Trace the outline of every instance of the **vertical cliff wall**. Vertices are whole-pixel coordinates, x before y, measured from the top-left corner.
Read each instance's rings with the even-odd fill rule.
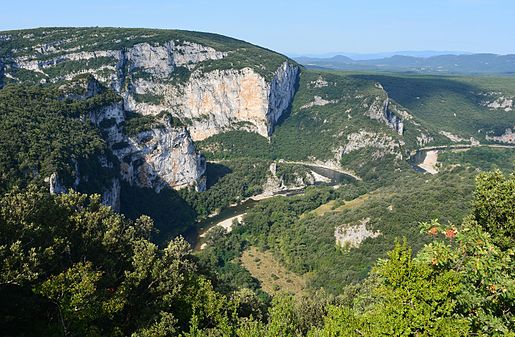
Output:
[[[11,33],[8,38],[19,47],[0,57],[9,58],[5,72],[11,82],[58,83],[75,79],[80,75],[89,74],[98,82],[90,81],[85,85],[83,96],[94,96],[101,84],[121,95],[122,103],[109,106],[90,114],[90,121],[99,127],[113,152],[119,158],[122,179],[142,187],[149,187],[159,191],[167,185],[175,189],[193,185],[199,190],[205,189],[205,159],[196,151],[194,142],[225,131],[240,129],[258,133],[265,137],[270,137],[276,123],[292,102],[300,69],[294,62],[280,55],[244,42],[210,34],[175,31],[105,29],[53,29],[43,29],[36,31]],[[129,116],[152,116],[153,122],[145,128],[128,133]],[[111,185],[106,187],[105,201],[116,205],[120,182],[113,181]],[[4,68],[0,63],[0,76]]]

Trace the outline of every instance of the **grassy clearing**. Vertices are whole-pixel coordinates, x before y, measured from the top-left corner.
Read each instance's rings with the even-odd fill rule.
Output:
[[[345,203],[341,204],[336,200],[332,200],[320,206],[314,210],[310,212],[318,216],[322,216],[326,214],[331,212],[336,213],[348,209],[361,206],[364,202],[368,200],[371,196],[378,192],[372,192],[360,196],[352,200],[344,202]],[[306,213],[301,216],[301,219],[305,217],[309,213]]]
[[[263,252],[252,246],[241,255],[241,263],[253,276],[259,280],[264,291],[272,295],[279,293],[285,293],[298,294],[304,291],[306,287],[306,281],[303,277],[289,271],[276,260],[270,251]]]

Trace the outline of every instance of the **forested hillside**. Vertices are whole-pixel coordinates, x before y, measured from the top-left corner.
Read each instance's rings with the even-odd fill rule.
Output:
[[[0,336],[238,336],[242,337],[273,336],[515,336],[514,304],[515,146],[514,77],[466,77],[307,70],[281,54],[238,40],[214,34],[171,30],[106,28],[44,28],[0,33],[0,304]]]
[[[414,256],[405,239],[399,239],[386,258],[378,261],[367,278],[358,285],[345,288],[335,296],[319,291],[295,297],[287,295],[275,297],[271,303],[247,289],[217,291],[224,283],[201,267],[182,239],[171,240],[163,249],[148,241],[152,228],[152,219],[143,216],[133,223],[100,204],[99,197],[74,193],[52,196],[31,185],[25,190],[14,189],[3,195],[0,201],[1,313],[0,322],[4,336],[172,336],[366,336],[410,334],[432,336],[513,336],[515,330],[513,312],[515,271],[513,265],[515,176],[503,176],[499,171],[478,175],[471,209],[461,224],[433,221],[422,224],[420,230],[430,241]],[[303,203],[294,208],[298,215],[313,207],[313,203]]]

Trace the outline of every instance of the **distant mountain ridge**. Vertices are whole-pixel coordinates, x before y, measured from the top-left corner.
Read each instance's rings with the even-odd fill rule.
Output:
[[[380,59],[389,57],[397,55],[405,56],[420,57],[429,57],[443,55],[464,55],[479,54],[475,53],[466,51],[452,51],[448,50],[444,51],[440,50],[406,50],[402,51],[376,52],[364,53],[366,52],[346,52],[342,51],[338,52],[318,53],[306,53],[288,54],[292,58],[302,57],[317,58],[330,58],[335,56],[342,55],[346,56],[354,60],[365,60]]]
[[[439,55],[424,57],[397,55],[375,59],[359,60],[343,55],[338,55],[328,58],[297,57],[296,61],[308,67],[315,68],[324,68],[342,70],[364,70],[383,71],[408,72],[432,74],[490,74],[515,74],[515,54],[502,55],[483,53],[481,54]]]

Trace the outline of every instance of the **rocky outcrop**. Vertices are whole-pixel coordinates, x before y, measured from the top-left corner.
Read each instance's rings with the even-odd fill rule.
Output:
[[[394,130],[400,135],[402,135],[404,131],[404,124],[400,117],[399,117],[392,112],[388,107],[389,100],[386,101],[386,106],[384,110],[384,115],[386,122],[386,123],[390,128]]]
[[[171,113],[187,125],[194,140],[200,140],[227,130],[238,129],[255,132],[267,137],[272,133],[275,125],[292,101],[299,72],[299,67],[286,60],[278,67],[270,78],[266,78],[250,66],[241,69],[222,67],[221,69],[205,70],[201,63],[208,61],[212,62],[220,60],[237,51],[218,51],[213,48],[187,41],[170,40],[164,43],[141,43],[119,50],[80,51],[75,49],[61,50],[57,51],[55,46],[49,46],[42,49],[47,55],[42,59],[27,55],[15,57],[13,61],[14,68],[21,68],[45,75],[50,82],[69,80],[80,74],[92,74],[97,79],[121,94],[124,100],[124,109],[144,115],[156,115],[164,111]],[[67,70],[56,71],[63,62],[74,62],[78,64],[76,70]],[[59,56],[49,57],[55,53]]]
[[[321,88],[326,87],[330,84],[321,76],[320,76],[316,79],[318,80],[312,81],[310,83],[310,87],[317,88]]]
[[[394,113],[389,107],[390,104],[388,94],[384,89],[381,84],[377,83],[374,85],[383,92],[385,96],[379,96],[375,97],[374,101],[369,105],[369,108],[366,114],[368,116],[372,119],[378,120],[383,122],[400,135],[402,135],[404,130],[404,124],[401,118]]]
[[[344,147],[343,145],[341,157],[352,152],[365,148],[373,149],[372,156],[371,154],[372,159],[378,159],[390,154],[398,154],[400,146],[404,145],[387,135],[364,130],[360,130],[359,132],[352,133],[347,136],[347,142]]]
[[[417,141],[417,145],[420,147],[424,146],[433,141],[434,139],[432,136],[427,133],[422,132],[416,137]]]
[[[111,185],[107,188],[102,191],[102,203],[105,205],[111,206],[116,212],[120,211],[120,199],[121,187],[120,182],[118,178],[113,178],[111,181]]]
[[[363,241],[368,238],[375,238],[382,234],[378,231],[374,232],[366,228],[370,221],[370,218],[363,218],[357,225],[353,225],[347,224],[336,227],[334,234],[336,241],[337,246],[346,249],[354,248],[358,248]]]
[[[129,139],[130,144],[128,148],[130,152],[124,156],[121,166],[122,177],[129,182],[142,187],[154,188],[158,192],[166,186],[170,186],[177,189],[193,185],[199,192],[206,189],[206,181],[204,175],[206,167],[205,158],[197,152],[187,129],[179,128],[162,127],[139,133],[137,136]]]
[[[274,162],[269,165],[269,171],[267,175],[267,179],[263,186],[262,196],[270,196],[284,191],[300,189],[319,183],[329,183],[331,179],[317,173],[303,165],[287,164],[280,162],[280,165],[292,165],[298,167],[298,169],[293,171],[293,177],[289,176],[287,180],[279,171],[277,163]]]
[[[290,105],[293,99],[295,93],[298,76],[300,71],[299,67],[286,61],[276,70],[271,84],[267,88],[268,98],[267,123],[268,121],[267,130],[267,136],[270,136],[274,129],[275,125]]]
[[[187,124],[194,140],[201,140],[224,131],[239,128],[248,131],[256,132],[265,137],[270,136],[276,123],[291,103],[294,94],[299,68],[285,61],[277,70],[270,82],[251,68],[215,70],[206,73],[199,70],[192,72],[188,80],[180,84],[151,81],[144,79],[137,79],[132,83],[131,92],[124,95],[127,109],[144,114],[157,114],[162,111],[169,111]],[[136,97],[145,95],[159,98],[154,102],[138,102]]]
[[[488,97],[488,99],[482,100],[481,105],[486,107],[492,110],[503,110],[507,112],[512,111],[513,107],[513,97],[509,97],[499,92],[491,92],[487,93],[480,93],[479,95]]]
[[[45,180],[49,185],[49,190],[50,194],[59,194],[66,193],[68,190],[65,186],[62,180],[59,176],[57,172],[54,172],[47,178]]]
[[[301,109],[305,109],[310,108],[314,106],[324,106],[330,104],[335,104],[339,102],[340,101],[336,99],[332,100],[327,100],[319,96],[315,95],[313,101],[310,102],[305,104],[306,105],[301,106]]]
[[[486,140],[503,143],[510,144],[515,144],[515,132],[511,131],[513,130],[509,128],[507,129],[506,129],[504,133],[498,136],[494,135],[492,136],[487,134],[486,136]]]
[[[153,188],[158,192],[167,186],[177,189],[193,185],[199,191],[205,190],[205,174],[206,165],[204,157],[197,152],[189,133],[185,127],[173,127],[165,120],[157,121],[155,126],[130,137],[123,132],[123,126],[125,122],[125,112],[121,103],[108,106],[90,115],[90,120],[101,128],[110,147],[119,160],[121,177],[130,184],[134,184],[140,187]]]

